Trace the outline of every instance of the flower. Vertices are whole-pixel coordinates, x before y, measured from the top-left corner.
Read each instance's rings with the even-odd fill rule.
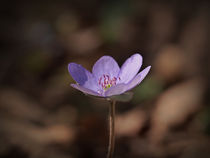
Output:
[[[110,56],[102,56],[94,65],[92,69],[92,73],[84,68],[80,65],[75,63],[69,63],[68,68],[69,72],[72,77],[77,83],[75,84],[71,84],[72,87],[78,90],[83,92],[83,93],[95,96],[108,98],[112,96],[119,95],[130,90],[140,84],[141,82],[145,77],[148,73],[151,67],[151,66],[146,67],[146,68],[139,73],[138,72],[142,64],[142,56],[139,54],[134,54],[124,62],[124,63],[120,69],[116,61]]]

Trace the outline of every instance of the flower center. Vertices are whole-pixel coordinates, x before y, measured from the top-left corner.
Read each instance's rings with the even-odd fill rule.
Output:
[[[116,78],[118,77],[114,77],[112,78],[108,75],[103,74],[99,79],[98,83],[102,88],[104,91],[105,91],[114,85],[116,85],[117,80],[120,80],[120,77]]]

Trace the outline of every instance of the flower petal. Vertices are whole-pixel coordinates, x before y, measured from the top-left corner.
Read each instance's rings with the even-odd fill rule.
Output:
[[[125,84],[127,85],[127,90],[125,91],[127,91],[133,88],[141,83],[142,81],[146,76],[150,70],[151,68],[151,66],[149,66],[147,67],[135,76],[134,79],[132,79],[129,83]]]
[[[71,84],[72,87],[86,94],[89,94],[90,95],[102,97],[99,93],[97,93],[94,91],[90,89],[84,87],[77,84]]]
[[[141,81],[145,78],[149,71],[151,67],[152,66],[149,66],[143,70],[130,81],[129,83],[125,84],[124,83],[118,84],[115,86],[113,86],[110,88],[105,92],[105,96],[108,97],[114,95],[118,95],[130,90],[136,86],[141,83]]]
[[[108,56],[104,56],[102,57],[95,63],[93,67],[92,72],[96,79],[98,81],[101,76],[104,75],[109,75],[111,78],[116,77],[118,76],[120,69],[117,63],[112,57]]]
[[[134,77],[138,72],[142,64],[142,56],[139,54],[135,54],[133,55],[125,61],[121,68],[120,72],[118,77],[120,77],[120,79],[119,83],[127,83],[133,79]]]
[[[115,95],[118,95],[124,93],[127,89],[127,88],[126,84],[122,83],[120,84],[116,84],[118,85],[113,86],[110,88],[105,92],[105,96],[107,97]]]
[[[70,73],[72,77],[79,85],[92,90],[95,91],[99,90],[98,89],[98,86],[96,81],[93,75],[87,70],[80,65],[75,63],[70,63],[68,66],[69,73]]]

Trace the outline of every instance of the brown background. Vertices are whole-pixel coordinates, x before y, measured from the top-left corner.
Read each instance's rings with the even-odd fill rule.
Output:
[[[101,158],[106,156],[108,140],[107,118],[108,108],[108,102],[96,98],[88,97],[68,85],[74,82],[68,73],[67,66],[69,62],[80,63],[89,70],[98,58],[104,55],[112,55],[120,65],[131,55],[135,53],[141,53],[144,58],[143,68],[152,64],[151,72],[140,85],[134,89],[134,97],[129,103],[117,103],[116,134],[116,143],[115,158],[210,158],[210,102],[209,98],[210,76],[209,51],[210,5],[209,1],[189,1],[173,0],[169,1],[125,0],[107,1],[87,0],[78,0],[58,1],[9,1],[1,2],[0,49],[0,157],[7,158]]]

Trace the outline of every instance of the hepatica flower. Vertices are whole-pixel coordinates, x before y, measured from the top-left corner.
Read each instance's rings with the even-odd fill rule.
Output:
[[[112,57],[108,56],[104,56],[99,59],[94,65],[92,69],[92,73],[84,68],[80,65],[75,63],[69,63],[68,68],[69,72],[72,77],[76,82],[76,84],[71,84],[71,86],[86,94],[92,95],[94,96],[107,98],[111,101],[109,113],[109,144],[108,149],[107,158],[112,158],[114,149],[115,123],[115,105],[117,100],[121,101],[129,99],[123,99],[123,98],[130,95],[122,96],[123,94],[141,83],[141,82],[145,77],[148,73],[151,67],[151,66],[146,67],[145,69],[140,72],[139,71],[141,67],[142,63],[142,56],[139,54],[134,54],[129,58],[125,61],[121,68],[119,68],[118,64]]]
[[[145,69],[140,72],[139,71],[141,67],[142,63],[143,60],[141,55],[139,54],[134,54],[129,58],[125,61],[121,68],[120,68],[115,60],[110,56],[102,56],[94,65],[92,69],[92,73],[78,64],[74,63],[69,63],[68,68],[69,72],[72,77],[76,82],[76,84],[71,84],[72,87],[78,90],[83,92],[83,93],[95,96],[107,98],[118,95],[122,94],[130,90],[140,84],[141,82],[145,77],[148,73],[151,67],[151,66],[146,67]]]

